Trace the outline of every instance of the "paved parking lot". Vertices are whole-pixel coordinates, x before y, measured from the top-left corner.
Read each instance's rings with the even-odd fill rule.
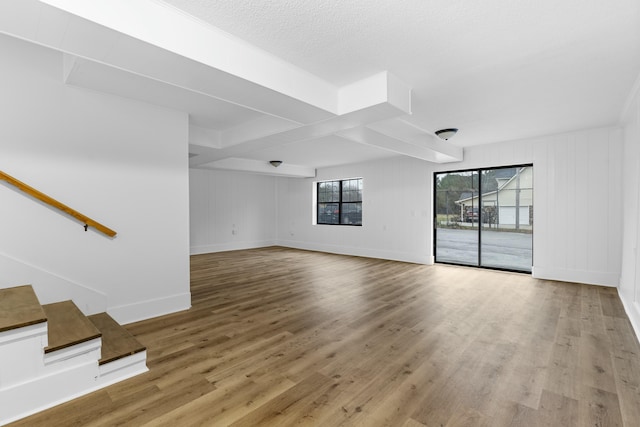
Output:
[[[482,266],[531,271],[532,261],[532,234],[510,232],[482,231]],[[436,234],[436,262],[448,262],[473,265],[477,265],[478,261],[478,230],[449,229],[439,228]]]

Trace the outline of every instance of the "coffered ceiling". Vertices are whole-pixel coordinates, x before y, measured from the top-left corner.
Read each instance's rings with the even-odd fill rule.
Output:
[[[247,0],[4,0],[0,5],[0,32],[64,52],[65,83],[123,96],[189,113],[191,167],[230,169],[291,176],[314,176],[316,168],[402,155],[434,162],[452,162],[463,158],[463,147],[616,124],[640,71],[640,4],[637,0],[597,1],[571,0],[466,1],[458,0],[335,0],[319,1],[301,0],[257,1]],[[436,129],[458,127],[460,133],[446,143],[433,135]],[[275,158],[284,162],[277,170],[267,163]]]

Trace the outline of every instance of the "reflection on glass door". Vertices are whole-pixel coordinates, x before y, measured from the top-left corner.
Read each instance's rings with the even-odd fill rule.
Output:
[[[440,173],[435,173],[435,261],[510,270],[530,272],[532,265],[533,201],[533,167],[530,165]]]
[[[482,266],[531,272],[532,260],[533,197],[533,169],[530,165],[525,167],[490,169],[482,170],[482,206],[483,222],[480,253]]]
[[[436,254],[436,261],[459,264],[478,265],[478,229],[479,225],[478,204],[472,202],[479,195],[479,176],[477,170],[436,174],[435,181],[436,215],[435,220]],[[459,201],[468,199],[470,203],[462,206]]]

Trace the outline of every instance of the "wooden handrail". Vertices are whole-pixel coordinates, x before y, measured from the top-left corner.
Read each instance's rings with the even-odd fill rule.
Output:
[[[84,223],[85,231],[90,226],[110,237],[114,237],[117,233],[115,231],[88,217],[60,202],[28,185],[5,173],[0,170],[0,179],[12,185],[31,196],[47,204],[60,210]]]

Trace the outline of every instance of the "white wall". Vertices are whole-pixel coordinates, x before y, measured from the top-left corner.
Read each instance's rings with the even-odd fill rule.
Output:
[[[276,191],[275,178],[271,176],[225,171],[218,171],[203,169],[190,169],[190,191],[191,253],[194,254],[269,246],[275,244],[276,236]]]
[[[81,224],[33,200],[5,185],[0,185],[0,254],[29,268],[11,268],[0,272],[0,286],[28,283],[37,279],[36,286],[54,286],[42,283],[42,274],[50,274],[52,281],[67,280],[71,286],[82,286],[105,295],[107,309],[118,321],[127,322],[188,308],[190,304],[189,274],[188,185],[188,117],[184,114],[116,97],[67,86],[62,83],[62,58],[60,53],[0,35],[0,49],[2,53],[0,111],[0,169],[117,231],[118,235],[113,240],[92,230],[85,232]],[[59,298],[69,298],[61,290]]]
[[[638,275],[640,268],[640,252],[638,248],[640,241],[640,78],[630,98],[629,107],[624,117],[624,133],[623,192],[624,196],[622,205],[624,233],[622,243],[622,271],[619,292],[627,313],[635,329],[637,335],[640,336],[640,279]]]
[[[533,163],[534,185],[534,209],[533,276],[539,278],[614,286],[619,285],[622,227],[621,197],[622,133],[620,128],[599,128],[531,139],[465,148],[465,161],[454,164],[437,166],[436,170],[459,169]]]
[[[431,177],[429,163],[416,159],[404,157],[396,157],[387,160],[322,169],[314,179],[278,179],[278,241],[280,245],[304,249],[422,263],[428,262],[430,253],[431,215],[431,194],[430,187]],[[312,198],[315,181],[352,178],[363,177],[363,226],[312,225],[314,207]]]
[[[541,278],[614,286],[619,283],[622,233],[621,190],[622,134],[619,128],[601,128],[533,139],[465,148],[465,161],[440,165],[407,158],[402,158],[320,170],[317,178],[304,180],[278,179],[278,243],[285,246],[422,263],[433,262],[432,229],[433,171],[534,163],[534,276]],[[314,181],[355,177],[364,178],[363,227],[347,227],[312,225],[312,190]]]

